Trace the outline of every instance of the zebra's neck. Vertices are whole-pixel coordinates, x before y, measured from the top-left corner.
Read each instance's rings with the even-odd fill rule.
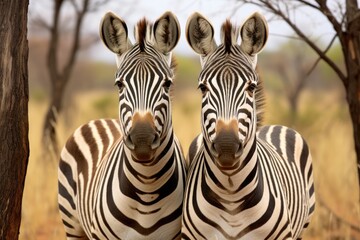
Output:
[[[206,160],[205,169],[205,173],[208,178],[207,183],[217,187],[215,187],[219,193],[232,194],[236,193],[242,196],[244,196],[255,190],[255,188],[259,187],[258,184],[262,177],[260,173],[257,151],[256,142],[256,137],[255,137],[245,145],[244,151],[240,159],[240,163],[238,168],[231,170],[227,171],[223,171],[215,164],[213,156],[212,156],[205,146],[204,157]]]
[[[175,156],[174,158],[175,151],[175,147],[174,134],[172,128],[165,137],[162,141],[156,152],[152,161],[148,164],[144,164],[134,161],[130,150],[123,144],[123,150],[125,154],[124,164],[126,168],[131,176],[126,176],[131,178],[135,178],[139,181],[145,184],[152,183],[159,180],[164,181],[164,178],[170,177],[173,171],[175,163]]]

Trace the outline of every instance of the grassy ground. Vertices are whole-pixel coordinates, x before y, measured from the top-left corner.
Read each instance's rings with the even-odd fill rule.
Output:
[[[329,94],[321,96],[308,93],[303,96],[298,116],[292,118],[288,112],[284,101],[271,95],[267,96],[267,106],[265,123],[290,125],[300,132],[309,143],[313,157],[316,192],[318,201],[317,208],[309,229],[305,234],[304,239],[360,239],[360,234],[351,228],[349,224],[360,227],[359,206],[359,190],[356,176],[355,155],[353,149],[352,131],[345,105],[336,94]],[[47,102],[30,99],[30,138],[31,150],[23,200],[22,223],[20,233],[20,239],[65,239],[64,232],[58,212],[57,205],[57,158],[50,160],[42,154],[40,141],[42,122]],[[72,100],[71,109],[61,116],[59,127],[59,141],[62,146],[66,139],[77,126],[91,119],[103,117],[117,117],[117,97],[115,93],[104,92],[95,92],[79,94]],[[173,109],[173,122],[175,131],[183,146],[185,154],[191,141],[200,131],[200,93],[190,90],[175,95]]]

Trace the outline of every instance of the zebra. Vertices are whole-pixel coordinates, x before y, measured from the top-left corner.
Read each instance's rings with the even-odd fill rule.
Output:
[[[140,20],[135,27],[135,45],[130,42],[126,23],[112,12],[107,12],[100,23],[100,37],[107,48],[116,54],[117,64],[115,83],[119,90],[119,119],[104,119],[94,120],[78,128],[67,141],[62,151],[58,172],[58,200],[60,212],[68,239],[179,239],[181,234],[182,201],[186,178],[184,155],[178,140],[174,133],[172,125],[170,99],[175,67],[171,54],[180,37],[180,28],[176,16],[167,11],[152,24],[145,19]]]
[[[202,69],[198,81],[198,87],[202,93],[201,118],[201,134],[192,141],[187,158],[190,163],[183,205],[182,230],[182,239],[301,239],[301,233],[308,225],[315,208],[315,198],[312,171],[312,160],[308,146],[300,134],[289,128],[282,126],[261,126],[261,120],[263,113],[262,108],[264,104],[263,89],[256,71],[257,55],[263,48],[267,40],[268,34],[267,22],[261,14],[255,13],[248,18],[240,28],[234,27],[228,19],[221,27],[221,45],[217,45],[214,39],[214,30],[210,22],[199,13],[195,13],[188,18],[186,29],[186,37],[189,44],[200,57]],[[240,34],[241,44],[236,43]]]

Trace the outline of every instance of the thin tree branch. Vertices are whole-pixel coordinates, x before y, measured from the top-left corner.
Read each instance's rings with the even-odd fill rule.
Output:
[[[74,8],[76,13],[79,14],[80,10],[80,8],[76,2],[74,1],[76,0],[69,0],[69,1],[72,5]]]
[[[30,25],[36,27],[40,29],[44,29],[48,31],[52,30],[51,29],[51,25],[47,22],[46,22],[44,18],[43,18],[39,15],[35,16],[35,17],[30,19]]]
[[[291,35],[287,35],[276,33],[269,33],[269,35],[283,38],[291,39],[301,41],[303,41],[303,39],[299,37]]]
[[[54,5],[53,22],[51,27],[50,28],[50,36],[49,49],[47,55],[47,60],[49,71],[51,81],[56,81],[59,75],[57,63],[57,53],[59,38],[59,23],[60,13],[61,7],[64,1],[65,0],[56,0]],[[55,82],[52,82],[52,86],[54,87]]]
[[[319,11],[321,11],[320,7],[317,6],[304,0],[298,0],[299,2],[304,4],[305,5],[315,9]]]
[[[95,1],[97,2],[93,3],[91,7],[89,7],[88,12],[93,12],[97,11],[99,7],[106,4],[112,0],[104,0],[102,1]]]
[[[249,4],[250,4],[260,7],[264,7],[263,4],[261,4],[257,2],[250,0],[242,0],[242,2]]]
[[[342,31],[342,25],[337,21],[335,16],[333,15],[331,11],[328,7],[326,3],[326,1],[320,0],[316,0],[320,7],[319,6],[319,11],[328,18],[328,19],[333,26],[335,31],[339,36],[339,37],[341,41]]]
[[[343,82],[344,83],[346,83],[347,79],[346,77],[335,63],[328,57],[324,54],[323,55],[323,51],[302,32],[281,10],[274,7],[269,1],[261,0],[260,2],[268,9],[273,13],[281,17],[295,32],[295,33],[303,39],[319,56],[322,59],[331,67]]]
[[[88,33],[86,37],[86,41],[81,41],[80,51],[81,50],[85,50],[89,48],[100,41],[100,37],[99,39],[98,34],[92,33]]]
[[[229,15],[229,18],[233,17],[233,15],[234,17],[236,13],[243,5],[247,4],[245,3],[241,4],[237,4],[236,7],[235,6]]]
[[[85,15],[88,11],[89,5],[89,0],[84,0],[83,7],[78,13],[77,11],[75,27],[73,33],[74,31],[74,36],[71,49],[70,50],[70,55],[66,64],[63,71],[63,74],[66,75],[64,79],[70,79],[66,76],[69,76],[74,66],[75,61],[78,51],[80,43],[81,26]]]
[[[319,56],[312,66],[307,72],[304,76],[307,77],[311,74],[316,67],[318,63],[319,63],[322,58],[320,57]],[[337,38],[337,34],[335,34],[326,48],[323,52],[324,56],[326,54],[333,44],[336,38]]]

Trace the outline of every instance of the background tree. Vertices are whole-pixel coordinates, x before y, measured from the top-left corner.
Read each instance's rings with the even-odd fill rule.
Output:
[[[14,0],[10,1],[0,1],[0,24],[1,28],[0,35],[0,122],[0,192],[0,239],[18,239],[19,230],[21,219],[21,209],[24,184],[29,154],[28,127],[28,70],[27,66],[28,58],[27,23],[28,0]]]
[[[345,2],[333,1],[331,3],[337,6],[329,6],[328,0],[320,0],[310,1],[304,0],[290,1],[266,0],[238,0],[238,1],[259,6],[286,22],[294,31],[309,47],[315,51],[319,58],[329,65],[329,66],[337,75],[341,81],[345,89],[347,102],[349,107],[353,128],[353,135],[355,146],[355,150],[357,157],[358,181],[360,187],[360,12],[357,0],[346,0]],[[333,27],[335,32],[334,38],[338,39],[342,48],[342,52],[345,63],[345,72],[326,53],[331,47],[334,41],[332,39],[324,51],[296,24],[295,12],[303,7],[307,7],[315,10],[322,14]],[[313,64],[316,65],[318,61]]]
[[[316,82],[319,74],[314,68],[315,54],[304,48],[303,42],[290,40],[279,47],[281,50],[274,52],[264,53],[262,59],[260,59],[262,67],[269,73],[273,72],[282,83],[281,92],[285,95],[287,104],[288,104],[290,112],[290,123],[293,123],[298,114],[301,94],[309,87]]]
[[[81,31],[83,27],[83,22],[86,15],[97,10],[101,6],[110,1],[108,0],[83,0],[79,1],[73,0],[53,0],[52,22],[49,24],[44,18],[39,15],[34,18],[33,23],[34,24],[48,30],[50,34],[47,56],[47,66],[50,82],[50,103],[44,120],[43,135],[44,146],[51,147],[57,154],[58,148],[56,132],[56,126],[58,115],[62,111],[63,105],[63,99],[66,88],[69,81],[75,65],[77,57],[81,49]],[[64,54],[64,50],[60,44],[60,40],[63,35],[67,35],[69,46],[68,54]],[[67,15],[62,19],[62,11],[70,12],[74,12],[74,16]],[[67,55],[67,58],[62,65],[59,60],[61,55]],[[92,38],[86,40],[87,46],[97,40],[91,39]],[[68,26],[65,22],[73,22],[73,26]],[[71,28],[69,29],[64,29],[64,26]]]

